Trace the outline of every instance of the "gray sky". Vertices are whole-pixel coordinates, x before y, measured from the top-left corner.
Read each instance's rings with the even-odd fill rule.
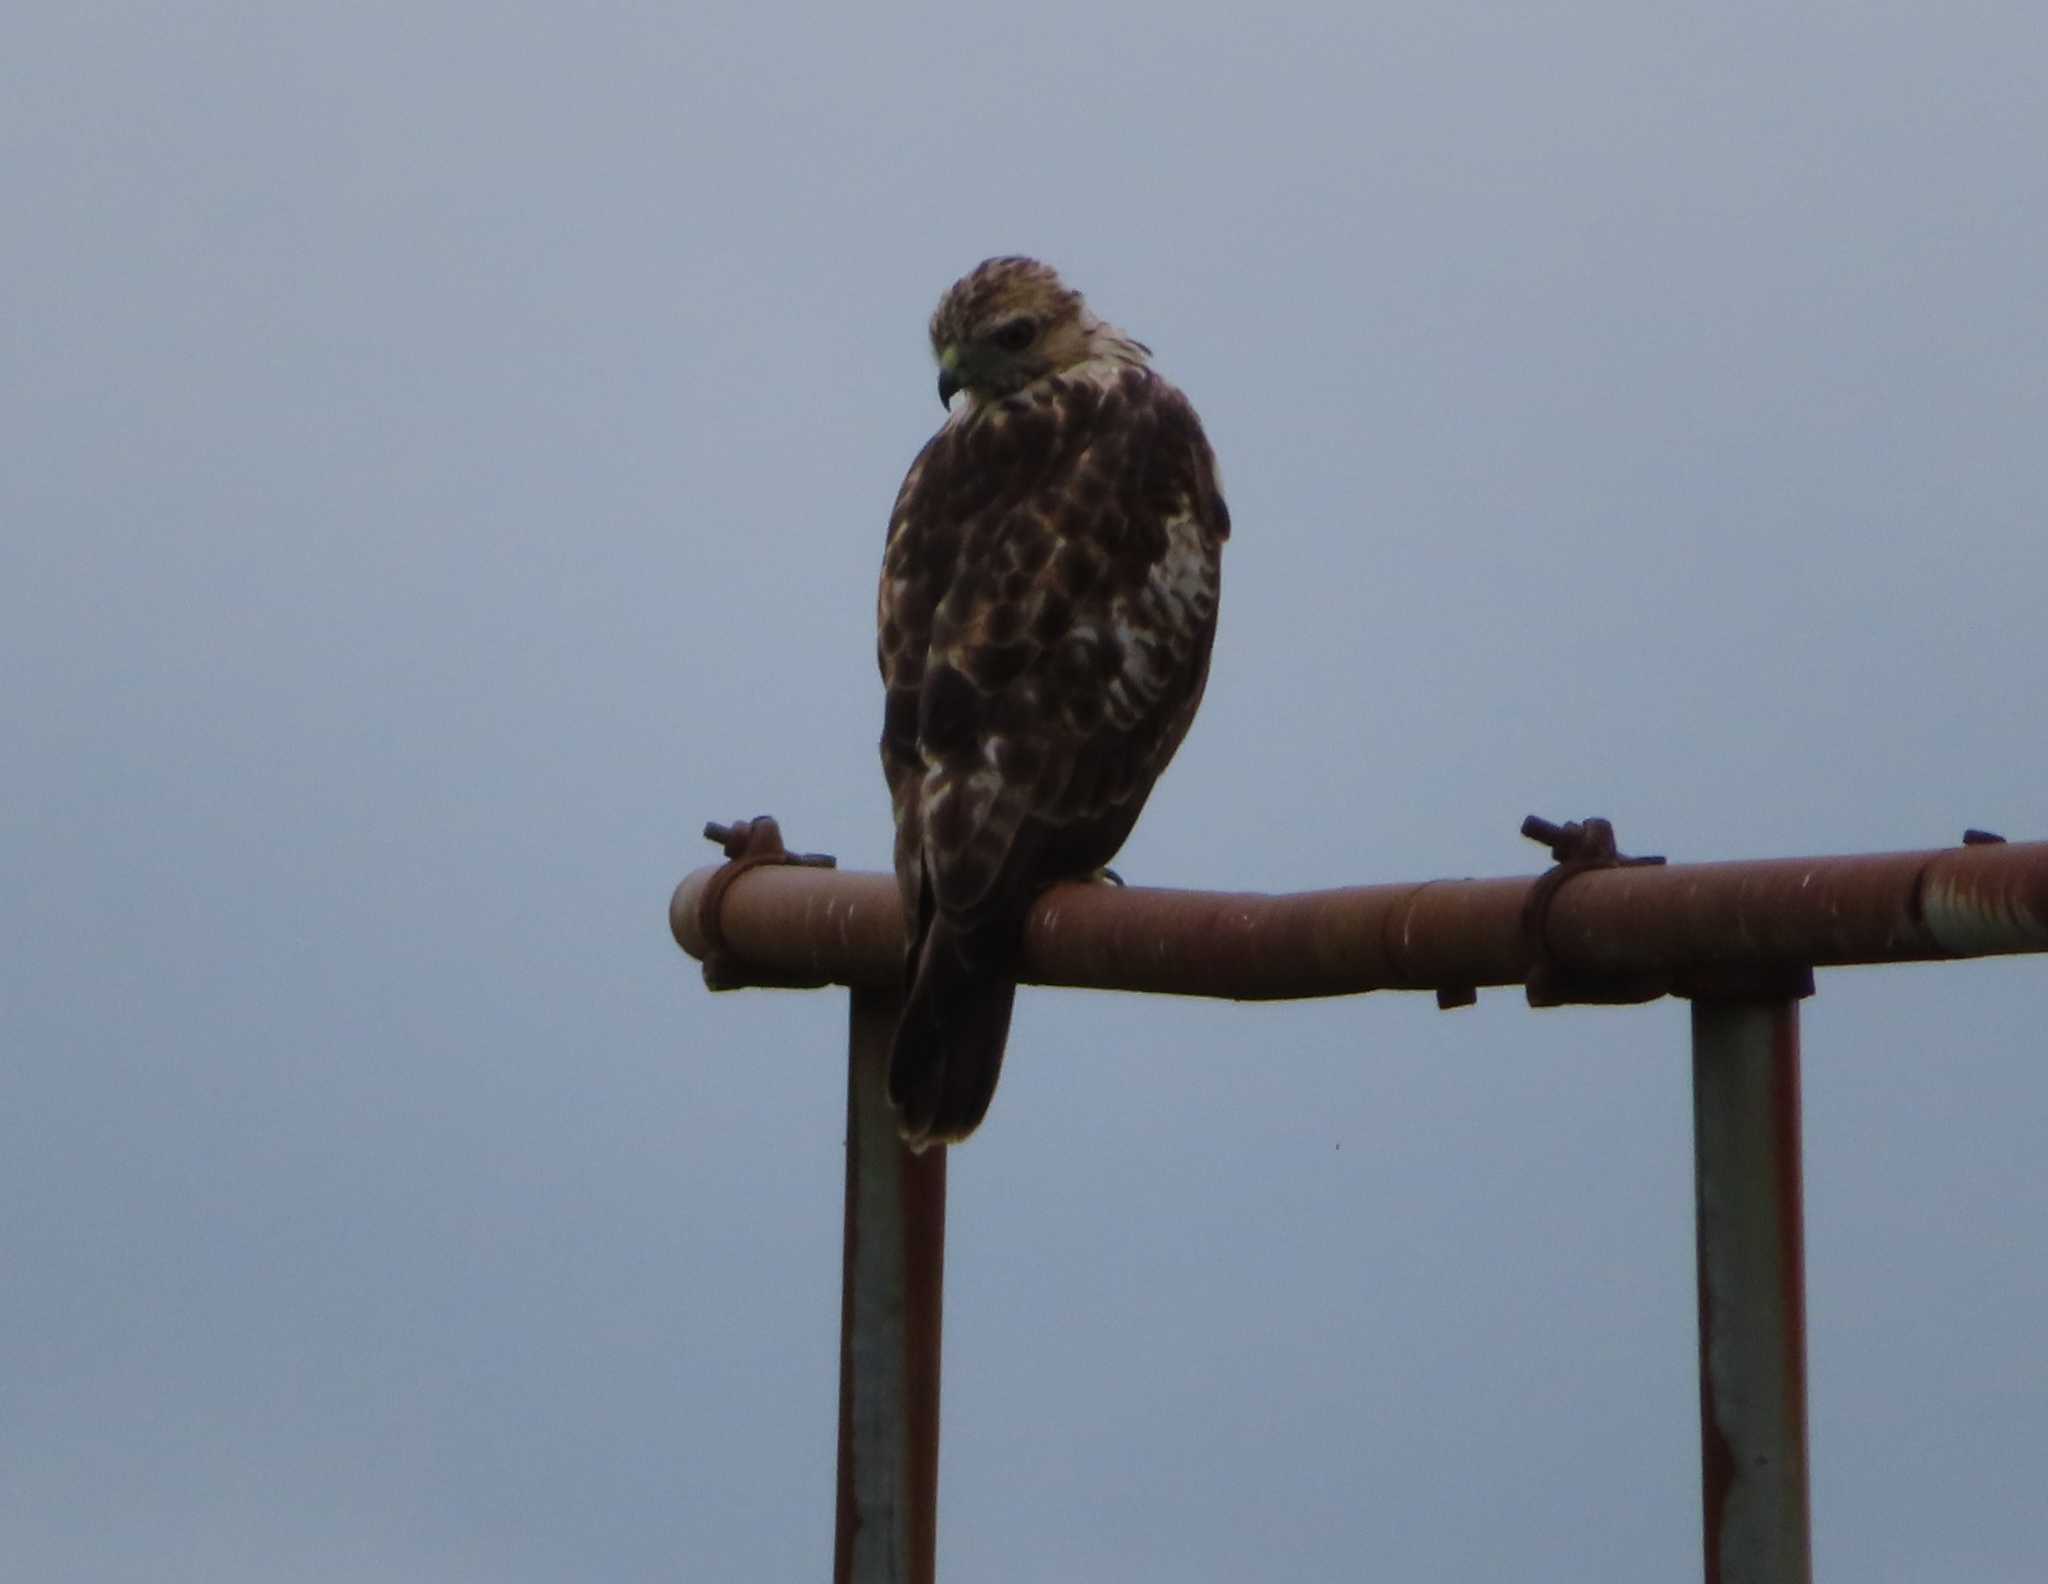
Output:
[[[1223,459],[1236,525],[1205,712],[1119,864],[1141,882],[1261,889],[1534,870],[1521,815],[1612,815],[1629,847],[1697,859],[1939,846],[1970,825],[2041,836],[2048,495],[2048,15],[2037,5],[1211,7],[27,4],[0,28],[0,181],[6,182],[0,472],[0,1037],[0,1535],[20,1577],[122,1581],[818,1578],[831,1555],[844,997],[705,993],[663,923],[704,819],[774,810],[797,845],[885,864],[871,592],[890,495],[938,417],[922,326],[941,288],[991,252],[1046,256],[1192,394]],[[1250,1008],[1026,991],[991,1123],[952,1163],[940,1565],[973,1580],[1688,1577],[1698,1564],[1697,1414],[1685,1009],[1528,1011],[1513,993],[1448,1016],[1420,997]],[[1814,1504],[1819,1567],[1862,1581],[2038,1578],[2048,1429],[2041,961],[1827,973],[1805,1016]]]

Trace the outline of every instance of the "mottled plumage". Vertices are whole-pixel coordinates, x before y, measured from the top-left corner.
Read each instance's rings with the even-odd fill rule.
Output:
[[[1211,450],[1187,399],[1148,366],[1148,349],[1095,317],[1045,264],[1003,257],[983,264],[946,292],[930,326],[948,418],[911,466],[892,512],[879,596],[878,649],[886,696],[881,752],[896,820],[895,864],[909,930],[908,997],[892,1054],[889,1091],[912,1146],[964,1139],[984,1117],[1000,1069],[1024,921],[1038,893],[1053,882],[1094,873],[1116,853],[1189,725],[1204,688],[1216,616],[1221,545],[1230,528]]]

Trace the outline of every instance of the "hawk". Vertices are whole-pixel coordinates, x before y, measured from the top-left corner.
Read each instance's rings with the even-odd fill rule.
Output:
[[[895,862],[907,927],[907,998],[892,1049],[888,1086],[904,1140],[914,1148],[965,1139],[984,1118],[999,1076],[1027,914],[1044,887],[1098,872],[1116,853],[1189,726],[1204,689],[1216,620],[1221,548],[1230,528],[1213,453],[1188,399],[1149,366],[1150,349],[1095,316],[1049,266],[1025,257],[986,260],[945,292],[929,326],[946,420],[910,466],[890,518],[878,600],[878,655],[886,692],[880,750],[896,823]]]

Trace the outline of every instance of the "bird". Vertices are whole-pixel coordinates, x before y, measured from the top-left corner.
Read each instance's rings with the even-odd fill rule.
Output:
[[[1030,908],[1049,885],[1099,875],[1124,842],[1191,723],[1207,683],[1229,518],[1213,450],[1189,399],[1151,366],[1151,349],[1097,316],[1051,266],[1025,256],[986,259],[944,292],[928,327],[945,419],[911,464],[890,512],[877,604],[877,652],[885,692],[880,752],[895,824],[894,864],[906,926],[904,1003],[890,1052],[887,1089],[902,1140],[914,1150],[965,1140],[983,1121],[998,1083]]]

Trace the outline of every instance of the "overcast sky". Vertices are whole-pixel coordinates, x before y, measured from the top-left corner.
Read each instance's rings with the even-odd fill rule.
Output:
[[[518,1581],[820,1578],[831,1558],[845,997],[706,993],[663,918],[705,820],[774,811],[794,843],[869,869],[888,862],[871,613],[885,514],[904,467],[939,419],[923,325],[941,289],[986,254],[1039,253],[1156,353],[1205,416],[1235,518],[1208,702],[1118,866],[1141,883],[1272,889],[1536,870],[1520,817],[1611,815],[1626,846],[1690,860],[1942,846],[1969,825],[2042,836],[2048,563],[2048,10],[2009,4],[1112,6],[28,4],[0,23],[0,896],[0,1547],[21,1579]],[[1027,990],[989,1125],[951,1160],[940,1559],[946,1577],[987,1581],[1688,1578],[1700,1547],[1689,1084],[1684,1006],[1532,1012],[1510,991],[1443,1015],[1426,996],[1256,1007]],[[2046,1544],[2048,963],[1826,972],[1805,1012],[1813,1505],[1819,1569],[1858,1581],[2037,1580]]]

